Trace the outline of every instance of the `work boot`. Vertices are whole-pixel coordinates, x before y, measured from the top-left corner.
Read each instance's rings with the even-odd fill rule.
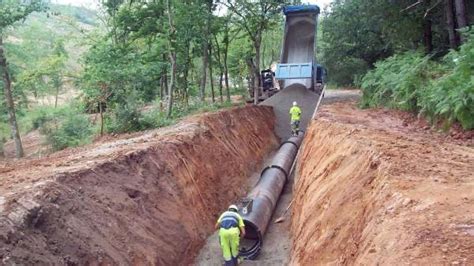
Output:
[[[233,257],[231,260],[227,261],[224,262],[224,266],[234,266],[238,265],[235,263]]]

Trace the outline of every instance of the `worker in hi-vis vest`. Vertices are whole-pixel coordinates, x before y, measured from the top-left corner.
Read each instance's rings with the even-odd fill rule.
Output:
[[[295,136],[297,136],[299,131],[299,126],[302,112],[301,111],[300,107],[298,106],[296,101],[294,101],[292,106],[289,111],[291,122],[292,135]]]
[[[216,229],[219,229],[219,237],[223,255],[225,262],[225,266],[233,266],[238,264],[239,246],[241,236],[242,238],[245,234],[245,228],[244,223],[242,218],[238,212],[238,207],[235,205],[230,205],[227,211],[224,212],[219,218],[215,226]]]

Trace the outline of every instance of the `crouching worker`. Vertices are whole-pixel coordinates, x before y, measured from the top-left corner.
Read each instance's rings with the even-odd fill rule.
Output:
[[[238,264],[238,260],[240,237],[244,237],[245,233],[244,223],[242,218],[238,212],[238,207],[235,205],[230,205],[227,211],[224,212],[219,218],[215,226],[216,229],[219,229],[219,237],[225,263],[226,266],[233,266]]]

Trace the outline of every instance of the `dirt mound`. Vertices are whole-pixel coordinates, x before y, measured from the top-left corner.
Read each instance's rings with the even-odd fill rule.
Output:
[[[294,84],[288,87],[287,87],[273,96],[262,102],[261,105],[268,106],[272,106],[277,120],[275,132],[281,140],[285,140],[289,138],[291,134],[289,111],[292,105],[293,101],[296,101],[301,108],[302,114],[300,128],[302,130],[306,130],[306,127],[310,120],[320,95],[310,91],[300,84]]]
[[[61,152],[40,160],[23,161],[5,166],[0,172],[0,261],[4,264],[136,264],[174,265],[191,263],[204,240],[213,230],[213,225],[218,214],[232,201],[242,196],[247,190],[245,183],[250,173],[258,169],[264,156],[276,147],[277,143],[273,130],[273,115],[270,108],[260,107],[245,107],[194,117],[171,128],[132,135],[122,139]]]
[[[294,239],[291,264],[301,265],[330,264],[356,265],[365,264],[399,265],[404,264],[455,264],[466,265],[474,261],[474,220],[472,213],[474,206],[473,192],[474,188],[474,148],[448,139],[444,135],[416,128],[394,112],[383,110],[358,110],[354,104],[335,104],[323,106],[318,120],[313,122],[307,132],[298,168],[300,178],[295,183],[295,204],[293,210],[291,232]]]

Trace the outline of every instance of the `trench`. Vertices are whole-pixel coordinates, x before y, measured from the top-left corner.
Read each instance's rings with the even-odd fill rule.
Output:
[[[259,180],[262,168],[270,162],[280,142],[277,133],[288,134],[278,126],[281,121],[271,108],[250,106],[193,117],[170,129],[154,131],[77,150],[30,163],[19,170],[2,169],[0,183],[0,265],[83,265],[87,264],[124,265],[222,265],[222,260],[217,235],[213,227],[218,216],[230,204],[244,197]],[[341,103],[328,92],[324,101],[327,105],[320,116],[308,125],[295,171],[284,187],[263,240],[263,248],[255,261],[245,261],[242,265],[323,265],[332,264],[353,265],[378,263],[387,265],[406,264],[428,264],[434,261],[444,264],[466,264],[473,259],[472,227],[473,149],[437,139],[435,135],[416,132],[401,120],[383,111],[362,111],[347,103]],[[273,222],[284,213],[291,201],[293,205],[281,224]]]
[[[33,163],[31,167],[16,171],[10,171],[0,180],[0,261],[5,265],[26,264],[53,264],[82,265],[86,264],[157,265],[190,265],[208,235],[214,231],[215,217],[232,202],[244,196],[249,187],[248,176],[261,168],[264,158],[277,147],[278,142],[274,132],[274,116],[271,108],[250,106],[222,111],[191,118],[170,129],[158,130],[125,139],[104,143],[75,152],[70,155]],[[38,180],[27,179],[34,175],[39,176]]]

